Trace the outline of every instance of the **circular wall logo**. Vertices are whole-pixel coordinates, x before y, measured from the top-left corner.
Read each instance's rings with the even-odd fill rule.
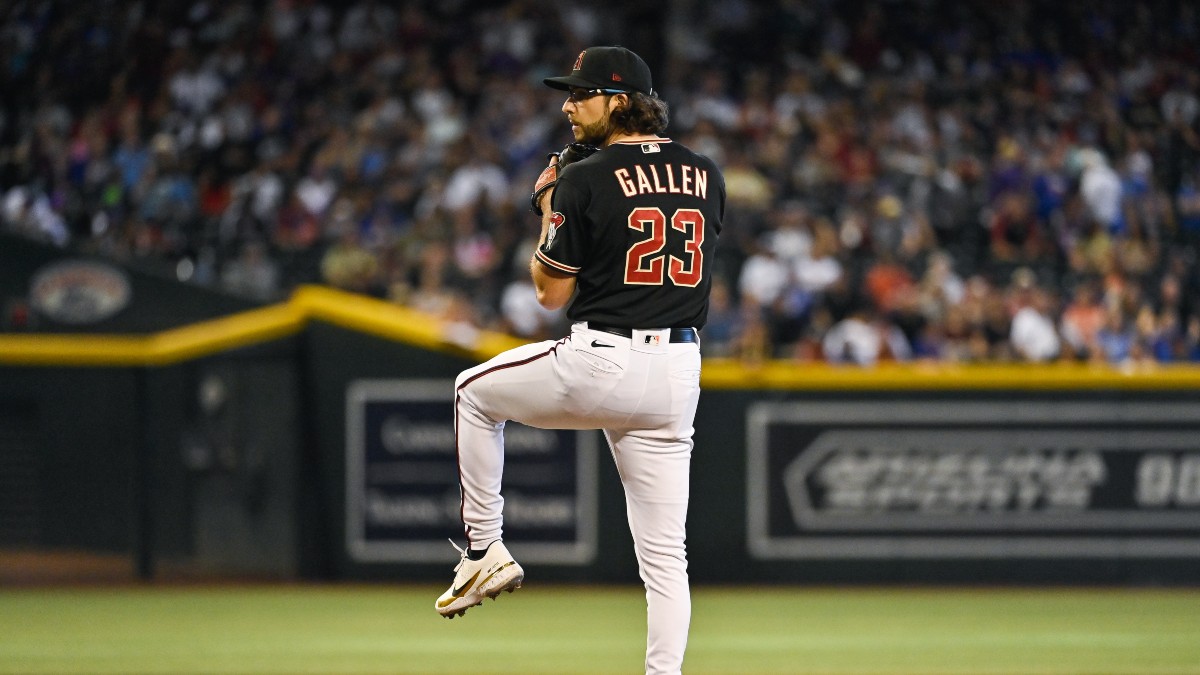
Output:
[[[40,314],[59,322],[78,325],[100,322],[115,315],[129,304],[132,293],[131,286],[125,273],[113,266],[97,262],[68,260],[49,264],[36,272],[31,282],[30,303]]]

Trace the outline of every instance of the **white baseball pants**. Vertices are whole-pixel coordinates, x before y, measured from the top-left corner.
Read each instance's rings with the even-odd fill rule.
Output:
[[[691,612],[685,544],[685,525],[688,502],[693,426],[699,395],[700,355],[697,343],[669,343],[669,330],[637,330],[630,339],[589,328],[577,322],[568,338],[520,346],[460,374],[456,381],[455,426],[462,501],[462,516],[471,547],[481,548],[502,537],[503,499],[500,492],[504,461],[503,428],[507,419],[546,429],[603,429],[625,490],[629,525],[647,598],[647,674],[680,674],[685,651]]]

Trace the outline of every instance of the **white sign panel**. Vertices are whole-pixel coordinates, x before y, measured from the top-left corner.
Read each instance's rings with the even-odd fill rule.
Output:
[[[1200,557],[1200,405],[1178,403],[1121,405],[1099,403],[927,401],[908,403],[854,401],[842,403],[761,403],[748,410],[748,543],[752,556],[767,559],[856,558],[1085,557]]]

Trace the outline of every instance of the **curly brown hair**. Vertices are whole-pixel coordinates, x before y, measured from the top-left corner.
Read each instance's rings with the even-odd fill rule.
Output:
[[[616,111],[611,116],[612,123],[618,128],[627,133],[634,134],[656,134],[665,130],[669,122],[669,113],[668,104],[657,97],[637,92],[628,92],[629,106]]]

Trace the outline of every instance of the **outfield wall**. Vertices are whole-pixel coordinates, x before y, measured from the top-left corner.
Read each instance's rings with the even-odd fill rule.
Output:
[[[442,580],[456,555],[444,539],[459,536],[449,396],[455,374],[516,342],[500,335],[470,335],[387,303],[319,288],[303,288],[286,303],[141,335],[0,334],[0,457],[5,461],[7,497],[0,497],[0,547],[68,547],[127,552],[145,577],[179,566],[214,573],[300,578]],[[757,368],[707,361],[696,432],[690,529],[691,573],[696,582],[872,582],[1197,583],[1200,575],[1200,370],[1188,367],[1124,371],[1086,367],[896,365],[866,370],[772,362]],[[637,579],[618,478],[599,433],[552,432],[511,426],[506,480],[511,548],[546,580],[630,581]]]

